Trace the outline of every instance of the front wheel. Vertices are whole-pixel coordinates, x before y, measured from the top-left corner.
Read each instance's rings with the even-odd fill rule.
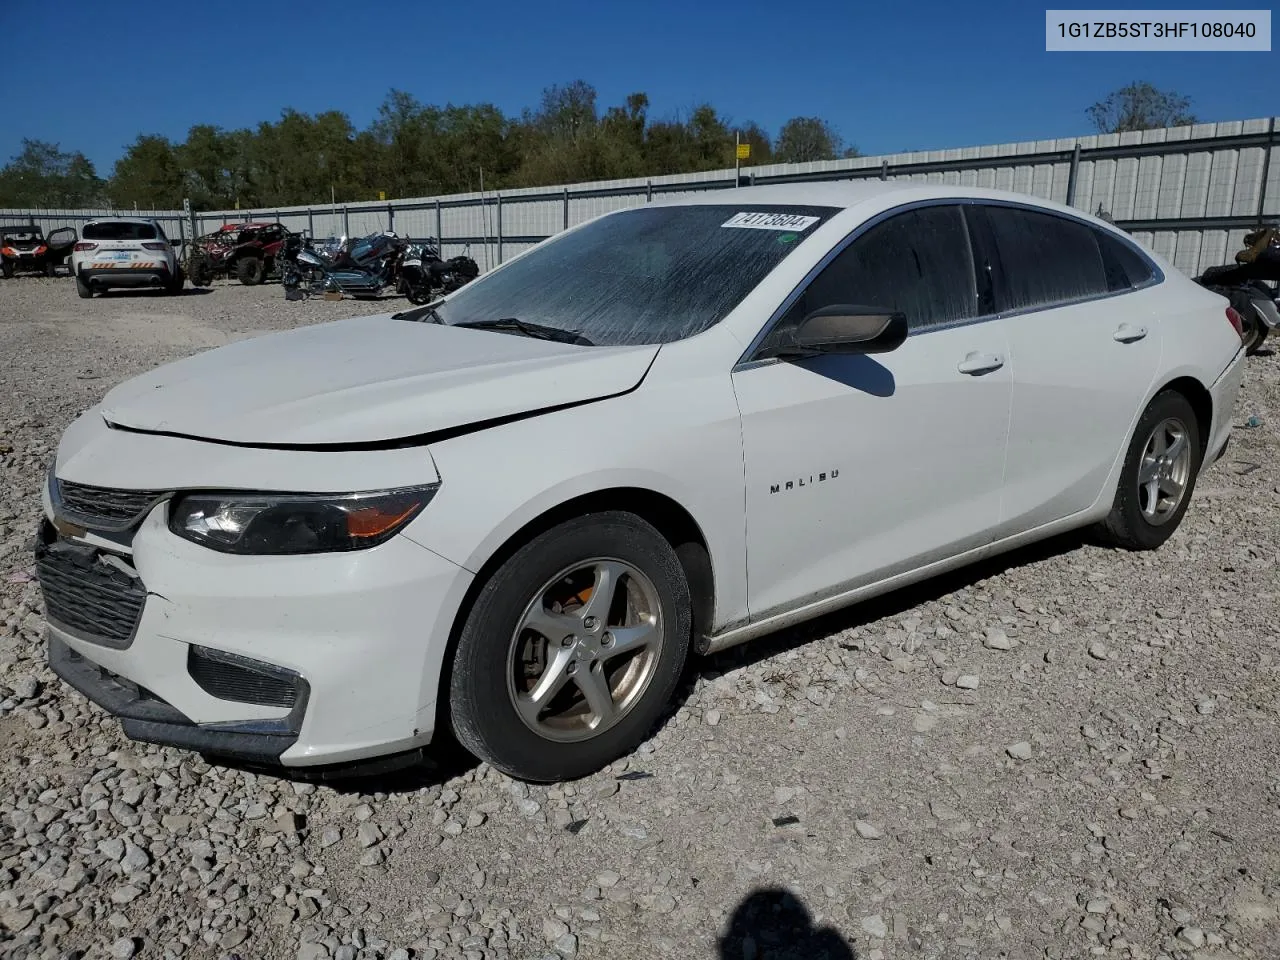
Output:
[[[1202,457],[1198,419],[1190,403],[1181,393],[1170,390],[1158,394],[1147,407],[1138,423],[1128,449],[1112,509],[1100,529],[1104,538],[1119,546],[1133,550],[1153,550],[1168,540],[1182,520],[1192,496]]]
[[[686,658],[691,636],[691,607],[688,583],[673,548],[657,530],[635,514],[607,511],[571,519],[530,540],[503,563],[480,589],[462,630],[454,657],[449,693],[454,733],[463,747],[513,777],[546,782],[583,777],[635,749],[649,733],[673,694]]]
[[[262,283],[265,275],[265,267],[262,259],[255,256],[245,256],[236,262],[237,277],[243,285],[257,285]]]

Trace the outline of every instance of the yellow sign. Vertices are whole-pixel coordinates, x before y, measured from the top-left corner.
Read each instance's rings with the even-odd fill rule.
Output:
[[[737,159],[749,159],[751,155],[751,147],[750,143],[740,143],[736,145],[736,155]]]
[[[386,199],[386,195],[385,191],[381,190],[378,193],[378,199],[381,201]]]

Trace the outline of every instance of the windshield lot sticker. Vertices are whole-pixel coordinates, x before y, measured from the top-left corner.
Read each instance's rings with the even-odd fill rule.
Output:
[[[800,233],[819,221],[819,217],[767,212],[739,212],[723,224],[722,228],[733,228],[775,230]]]

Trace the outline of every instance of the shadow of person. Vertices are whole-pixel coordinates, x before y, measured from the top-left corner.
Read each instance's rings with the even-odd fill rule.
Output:
[[[782,888],[764,888],[752,892],[736,907],[718,944],[720,960],[857,960],[857,952],[832,926],[815,927],[808,909],[794,894]]]

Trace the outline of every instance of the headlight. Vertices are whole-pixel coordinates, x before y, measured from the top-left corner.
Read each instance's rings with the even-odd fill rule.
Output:
[[[385,542],[422,510],[438,489],[439,483],[428,486],[352,494],[191,493],[178,496],[169,505],[169,529],[180,537],[222,552],[255,555],[281,555],[360,550]]]

